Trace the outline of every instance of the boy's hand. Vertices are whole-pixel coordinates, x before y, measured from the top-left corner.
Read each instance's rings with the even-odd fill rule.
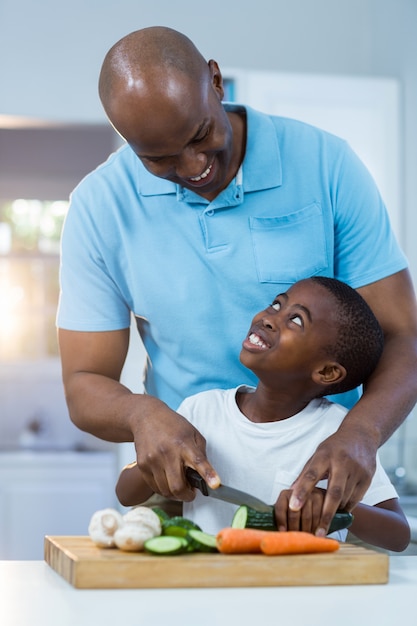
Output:
[[[289,509],[289,503],[292,493],[291,489],[281,491],[274,508],[277,527],[279,531],[295,530],[309,532],[315,534],[319,524],[324,500],[326,492],[322,489],[315,487],[308,496],[306,502],[300,510],[296,511]]]

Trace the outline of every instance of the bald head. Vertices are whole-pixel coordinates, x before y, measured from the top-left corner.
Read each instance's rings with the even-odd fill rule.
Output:
[[[116,100],[132,97],[139,98],[143,95],[147,96],[151,92],[155,99],[167,97],[173,85],[184,79],[197,83],[206,78],[210,78],[209,66],[194,44],[184,35],[172,29],[164,27],[150,27],[130,33],[120,40],[110,49],[105,58],[102,67],[99,80],[99,93],[103,106],[111,121],[114,114]]]

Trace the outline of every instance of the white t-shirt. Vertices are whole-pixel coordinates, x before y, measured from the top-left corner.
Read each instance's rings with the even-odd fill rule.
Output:
[[[344,407],[322,398],[314,400],[298,414],[281,421],[262,423],[253,423],[241,413],[236,402],[236,391],[254,392],[253,388],[242,386],[233,389],[223,390],[218,389],[202,392],[188,398],[181,403],[177,411],[189,420],[207,440],[207,457],[218,473],[223,484],[245,491],[270,504],[275,503],[281,490],[288,489],[298,476],[307,460],[312,456],[320,442],[336,431],[348,411]],[[230,525],[237,506],[204,496],[198,491],[195,500],[184,504],[183,515],[194,521],[205,531],[213,534]],[[362,501],[370,506],[398,496],[395,490],[377,457],[377,468],[371,484]],[[332,535],[341,540],[345,539],[348,531],[341,531]],[[326,488],[327,481],[320,481],[317,486]]]

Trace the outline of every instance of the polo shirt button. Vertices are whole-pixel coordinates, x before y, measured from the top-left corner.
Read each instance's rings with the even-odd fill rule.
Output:
[[[207,216],[212,216],[214,215],[214,211],[212,208],[211,210],[207,210],[206,213]]]

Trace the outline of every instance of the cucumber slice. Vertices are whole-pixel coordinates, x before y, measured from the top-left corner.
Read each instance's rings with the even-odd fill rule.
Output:
[[[144,548],[147,552],[158,555],[177,555],[186,552],[189,545],[188,541],[185,538],[172,536],[161,535],[147,540],[144,545]]]
[[[206,533],[200,530],[190,530],[188,534],[188,538],[190,545],[195,551],[204,552],[217,552],[216,536],[211,534]]]
[[[162,534],[165,535],[180,537],[187,537],[189,530],[197,530],[201,531],[201,528],[196,524],[189,519],[178,516],[176,516],[162,522]]]

